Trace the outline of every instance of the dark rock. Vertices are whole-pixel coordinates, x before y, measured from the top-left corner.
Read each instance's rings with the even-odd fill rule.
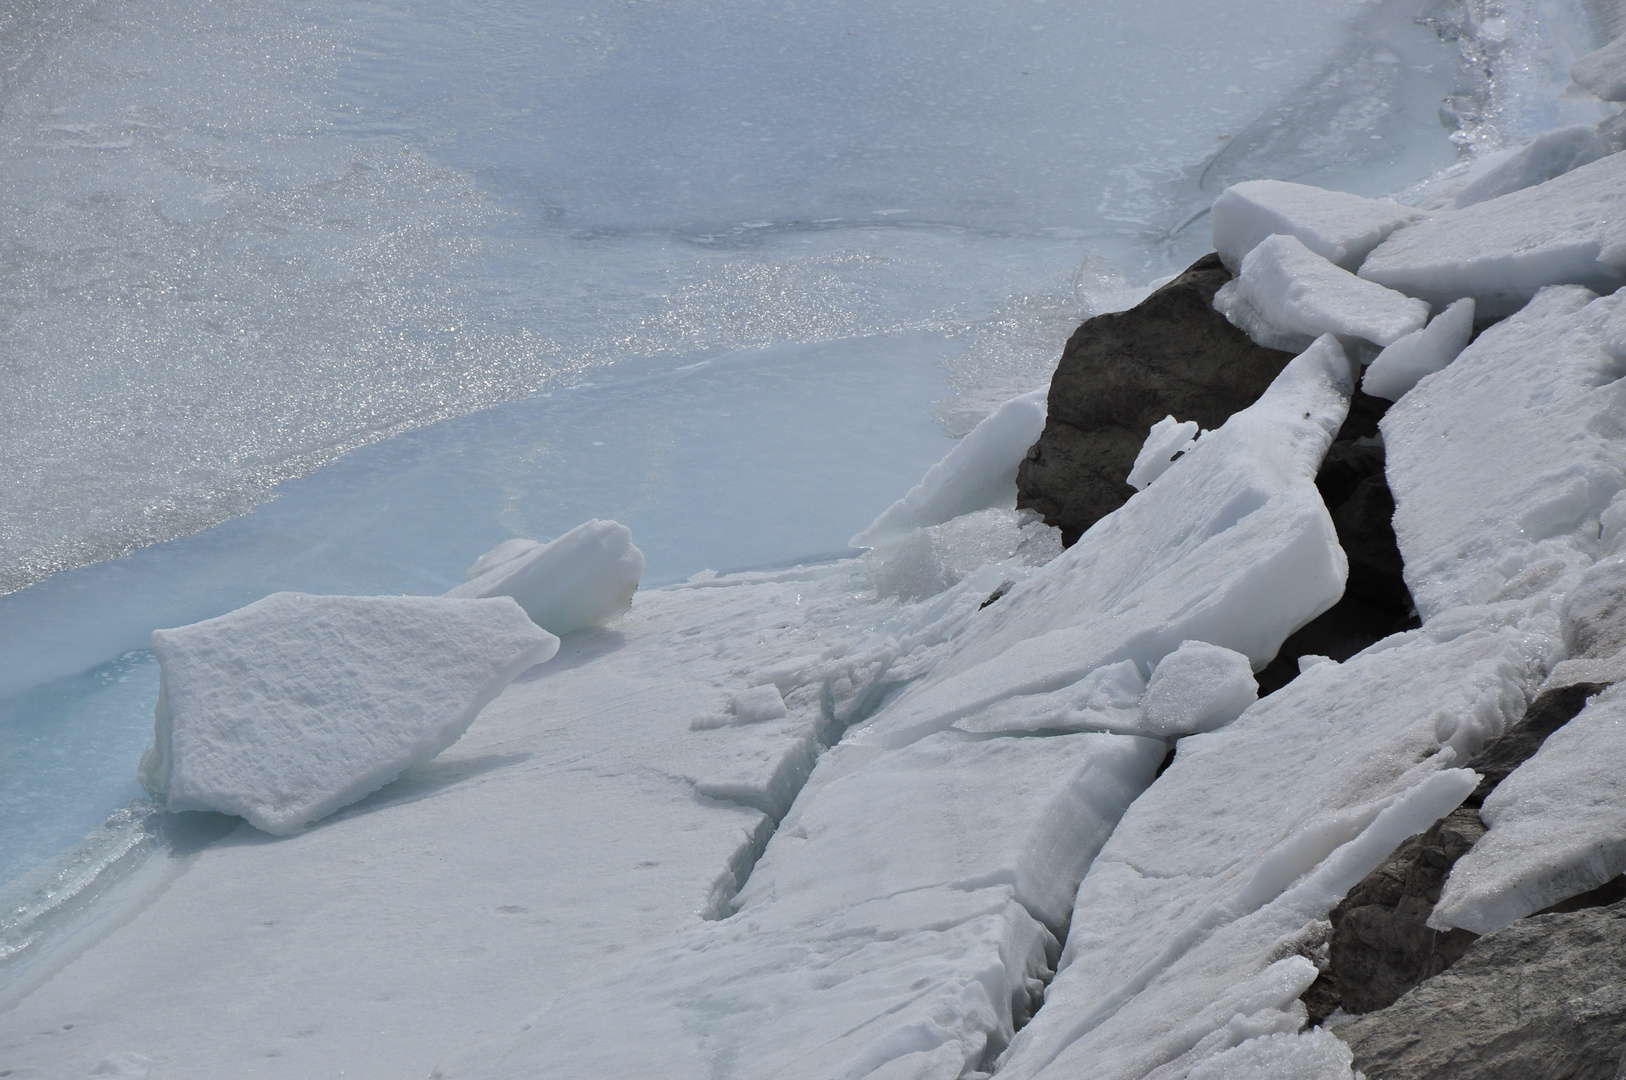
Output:
[[[1046,427],[1018,471],[1018,508],[1033,508],[1071,544],[1097,520],[1121,506],[1134,493],[1125,480],[1152,424],[1171,414],[1210,429],[1220,426],[1232,413],[1252,404],[1293,356],[1257,346],[1212,308],[1213,295],[1231,276],[1211,253],[1130,311],[1100,315],[1084,322],[1067,342],[1049,391]]]
[[[1531,916],[1474,942],[1454,966],[1407,993],[1387,1008],[1357,1018],[1333,1029],[1354,1050],[1354,1067],[1378,1080],[1614,1080],[1626,1045],[1626,903],[1572,913]]]
[[[1605,688],[1607,683],[1580,683],[1546,691],[1538,696],[1523,716],[1501,736],[1491,741],[1465,766],[1482,775],[1483,779],[1465,802],[1466,806],[1477,808],[1482,805],[1485,798],[1507,775],[1535,754],[1547,737],[1579,714],[1588,699]]]
[[[1452,866],[1486,831],[1475,809],[1458,809],[1425,832],[1403,842],[1385,862],[1354,887],[1330,913],[1329,960],[1327,975],[1345,1012],[1362,1013],[1386,1007],[1414,986],[1453,965],[1477,936],[1457,929],[1444,934],[1425,926]]]

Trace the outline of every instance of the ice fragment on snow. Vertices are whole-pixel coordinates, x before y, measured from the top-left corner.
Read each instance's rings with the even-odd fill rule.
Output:
[[[783,719],[787,714],[785,703],[779,690],[772,682],[731,695],[730,710],[738,723],[756,723],[770,720]]]
[[[1232,722],[1257,699],[1258,686],[1246,655],[1200,641],[1184,641],[1179,648],[1161,660],[1151,676],[1141,707],[1148,735],[1176,737],[1210,731]]]
[[[872,547],[921,527],[936,525],[975,510],[1014,505],[1016,472],[1021,462],[1041,434],[1045,425],[1047,388],[1008,400],[975,427],[941,460],[932,466],[914,488],[880,514],[871,524],[848,541],[852,547]]]
[[[1171,415],[1151,426],[1149,433],[1126,479],[1129,485],[1138,491],[1144,489],[1171,466],[1175,457],[1189,451],[1199,435],[1199,425],[1194,421],[1179,422]]]
[[[1528,571],[1554,559],[1584,567],[1597,551],[1601,515],[1626,482],[1626,365],[1619,339],[1626,330],[1626,296],[1597,299],[1583,287],[1563,286],[1542,291],[1523,310],[1486,331],[1446,368],[1421,382],[1390,409],[1381,423],[1386,450],[1386,473],[1398,507],[1393,519],[1409,589],[1425,622],[1453,605],[1485,603]],[[1538,590],[1553,591],[1557,581],[1541,581]]]
[[[1235,274],[1248,253],[1272,234],[1293,235],[1309,249],[1346,270],[1354,271],[1373,248],[1395,230],[1424,216],[1411,208],[1311,186],[1275,180],[1256,180],[1238,184],[1226,189],[1212,206],[1213,243],[1223,263]]]
[[[1299,673],[1302,674],[1313,668],[1323,664],[1336,663],[1330,657],[1320,654],[1306,654],[1298,657],[1296,662]]]
[[[1626,101],[1626,35],[1617,38],[1601,48],[1580,58],[1571,66],[1570,74],[1573,81],[1605,101]]]
[[[1259,243],[1243,260],[1236,283],[1241,296],[1268,321],[1287,330],[1314,336],[1327,333],[1364,339],[1382,347],[1423,326],[1429,318],[1428,304],[1360,278],[1313,252],[1294,236],[1274,235]]]
[[[470,570],[471,579],[444,594],[452,598],[513,597],[537,625],[557,635],[605,625],[629,609],[644,568],[644,555],[632,542],[630,530],[612,520],[592,519],[545,545],[532,541],[508,540],[479,559]]]
[[[1480,934],[1488,934],[1540,909],[1597,887],[1626,871],[1626,779],[1619,766],[1626,753],[1626,686],[1615,685],[1591,699],[1581,713],[1547,738],[1535,755],[1509,774],[1486,798],[1480,812],[1489,830],[1453,868],[1427,924],[1442,931],[1456,926]]]
[[[414,764],[429,760],[458,739],[482,709],[520,672],[555,655],[560,641],[534,625],[510,598],[471,600],[421,597],[354,597],[277,593],[224,616],[151,635],[161,674],[154,742],[140,760],[140,782],[171,811],[210,810],[239,815],[267,833],[286,835],[378,789]]]
[[[1480,318],[1503,316],[1519,309],[1542,287],[1557,284],[1579,284],[1607,294],[1626,282],[1626,154],[1613,154],[1545,182],[1424,221],[1395,233],[1373,250],[1359,270],[1361,277],[1442,306],[1467,296],[1474,298]]]
[[[1445,367],[1465,348],[1472,334],[1474,302],[1469,298],[1455,302],[1423,328],[1401,338],[1382,350],[1367,368],[1362,381],[1362,388],[1367,394],[1395,402],[1426,376]]]

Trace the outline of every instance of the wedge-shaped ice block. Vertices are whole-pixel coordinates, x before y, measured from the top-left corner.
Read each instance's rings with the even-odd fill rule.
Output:
[[[1547,181],[1400,229],[1372,251],[1358,271],[1361,277],[1441,306],[1471,296],[1481,317],[1506,315],[1524,305],[1541,287],[1558,284],[1580,284],[1600,292],[1611,292],[1626,281],[1626,154],[1614,154]]]
[[[1228,187],[1212,206],[1213,243],[1224,264],[1235,273],[1251,250],[1273,234],[1293,235],[1309,249],[1346,270],[1355,271],[1367,254],[1392,232],[1423,217],[1422,213],[1411,208],[1311,186],[1275,180],[1254,180]]]
[[[277,593],[224,616],[184,627],[153,632],[153,647],[162,671],[153,744],[141,758],[141,783],[171,811],[209,810],[238,815],[266,832],[284,836],[380,788],[409,767],[432,758],[459,738],[481,710],[520,672],[555,655],[559,639],[535,626],[511,599],[466,600],[404,596],[356,597]]]
[[[557,635],[605,625],[628,610],[644,569],[644,555],[633,543],[630,530],[613,520],[592,519],[547,544],[517,539],[506,541],[480,558],[469,570],[469,580],[444,594],[453,598],[513,597],[536,624]]]
[[[1424,328],[1402,337],[1381,351],[1365,371],[1362,382],[1363,392],[1395,402],[1426,376],[1447,366],[1468,343],[1472,332],[1474,304],[1471,298],[1456,302],[1435,318]]]
[[[1553,904],[1597,887],[1626,871],[1626,781],[1619,764],[1626,755],[1626,687],[1616,685],[1593,698],[1581,713],[1547,738],[1536,754],[1508,775],[1486,798],[1480,813],[1490,830],[1455,864],[1428,924],[1437,929],[1463,928],[1484,935]]]
[[[1235,322],[1237,317],[1228,310],[1238,298],[1272,326],[1311,337],[1327,333],[1363,339],[1383,347],[1424,326],[1429,317],[1429,305],[1396,291],[1378,286],[1338,267],[1290,235],[1275,235],[1258,244],[1243,260],[1239,276],[1216,293],[1215,306]]]
[[[1392,407],[1381,422],[1386,451],[1386,472],[1397,506],[1393,521],[1411,594],[1424,621],[1454,605],[1484,603],[1527,568],[1550,558],[1568,559],[1583,567],[1596,555],[1602,514],[1626,482],[1626,354],[1626,296],[1597,299],[1584,288],[1569,286],[1544,290],[1522,311],[1486,331],[1446,368],[1423,380]]]

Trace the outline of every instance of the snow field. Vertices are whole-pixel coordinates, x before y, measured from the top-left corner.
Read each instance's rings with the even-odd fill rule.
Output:
[[[468,580],[444,594],[453,598],[513,597],[536,625],[560,635],[605,625],[629,609],[644,569],[644,556],[632,541],[630,530],[614,521],[593,519],[576,527],[544,546],[531,541],[508,541],[482,556],[468,571]]]

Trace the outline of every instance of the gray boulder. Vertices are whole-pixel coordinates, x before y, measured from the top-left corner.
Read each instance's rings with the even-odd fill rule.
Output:
[[[1626,902],[1572,913],[1532,916],[1475,941],[1452,968],[1409,991],[1393,1004],[1333,1029],[1354,1051],[1354,1068],[1377,1080],[1615,1080],[1626,1044]]]
[[[1293,356],[1256,345],[1212,308],[1213,295],[1231,276],[1212,253],[1129,311],[1101,315],[1084,322],[1068,341],[1049,390],[1047,420],[1042,435],[1018,470],[1018,508],[1032,508],[1062,532],[1063,542],[1070,545],[1098,519],[1122,506],[1134,492],[1125,481],[1151,425],[1169,415],[1212,429],[1255,401]]]

